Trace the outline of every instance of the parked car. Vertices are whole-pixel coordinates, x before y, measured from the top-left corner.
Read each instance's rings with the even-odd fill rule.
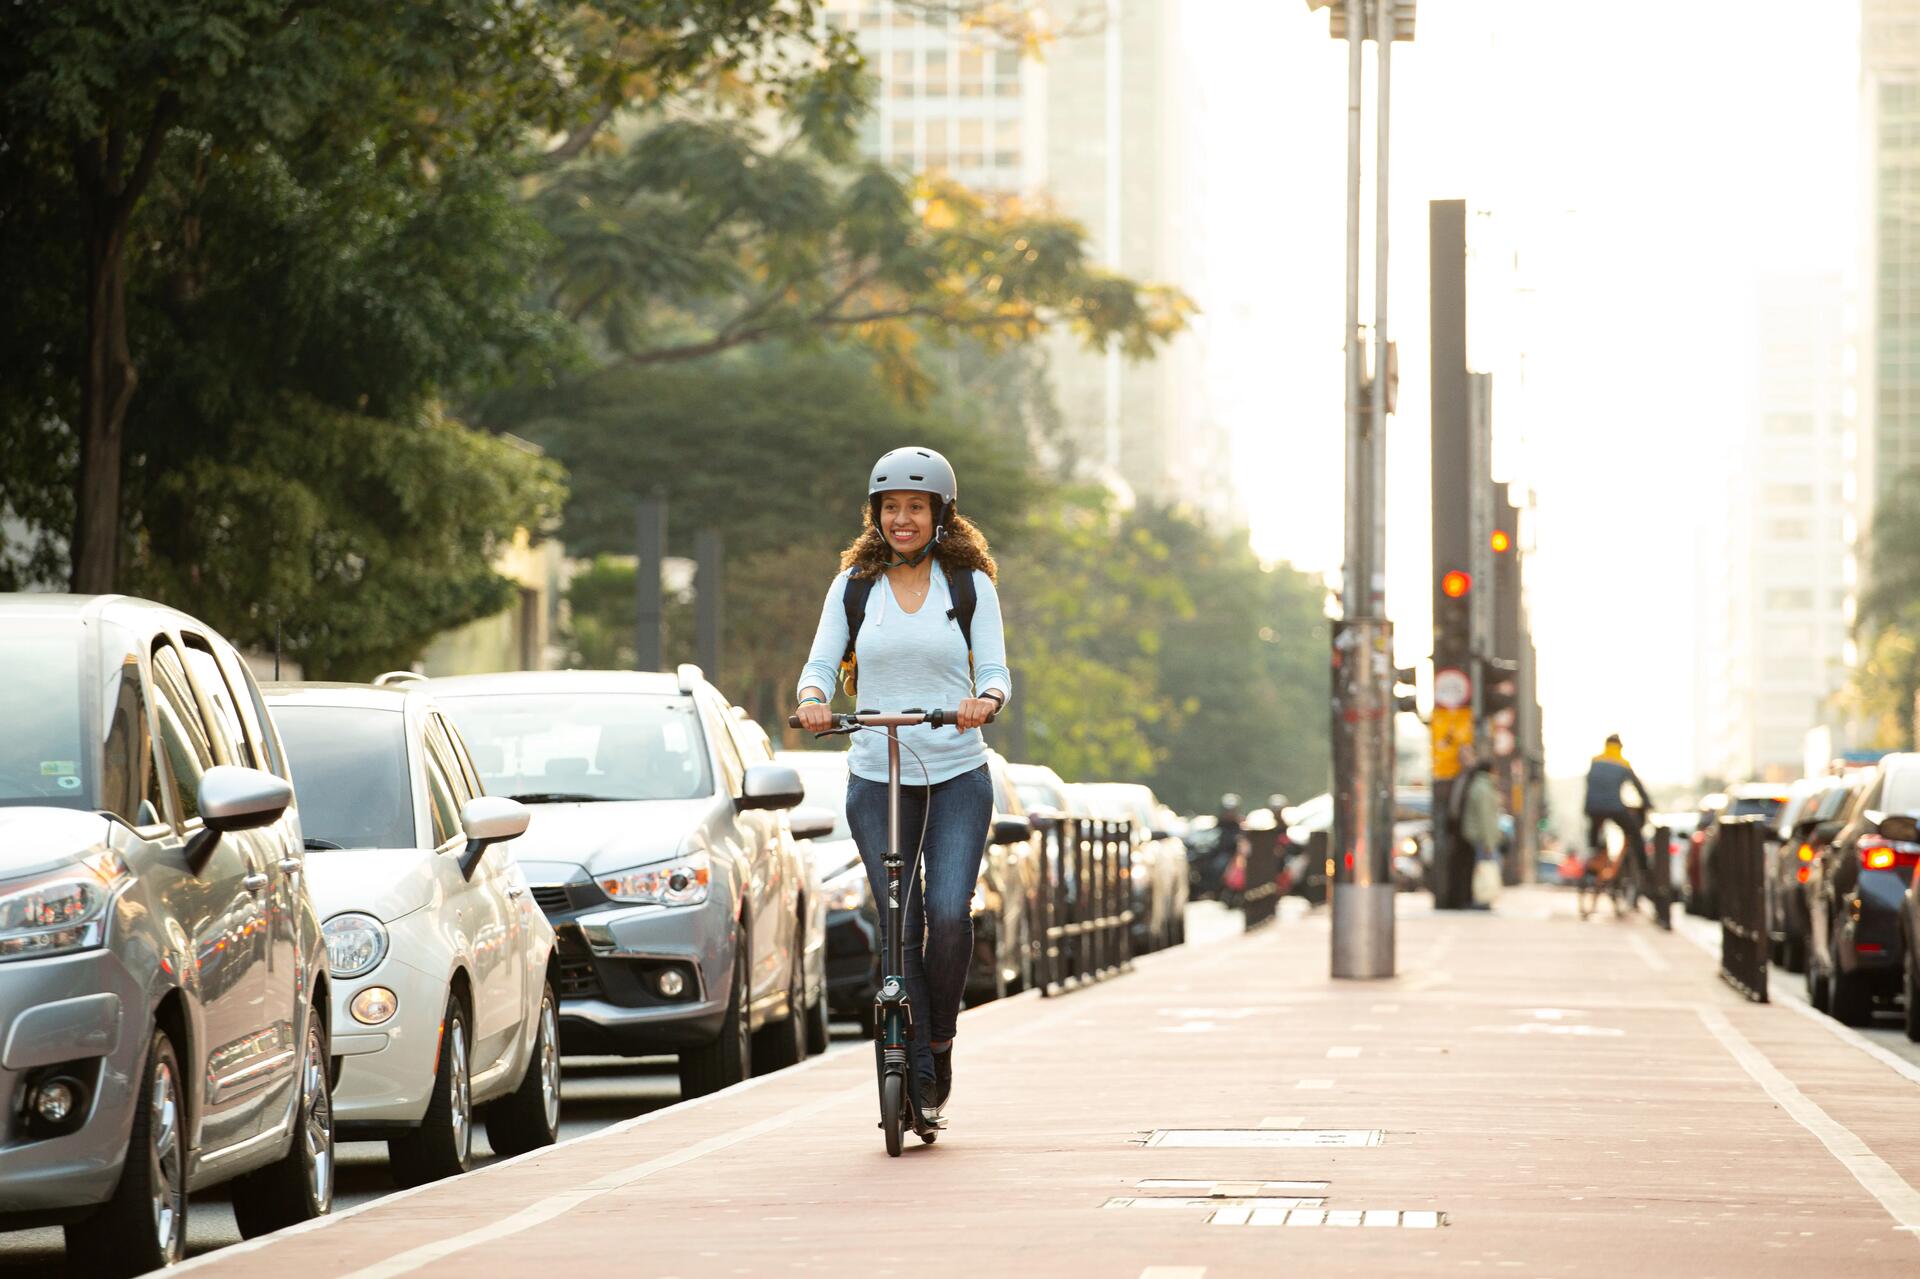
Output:
[[[793,767],[804,785],[804,806],[792,815],[797,834],[806,810],[817,810],[832,818],[826,830],[805,841],[820,883],[825,917],[825,984],[830,1010],[868,1024],[881,979],[881,924],[879,910],[858,849],[846,823],[845,806],[848,772],[846,750],[777,750],[775,761]]]
[[[1313,905],[1324,903],[1328,896],[1328,868],[1325,854],[1318,858],[1312,855],[1310,841],[1315,833],[1325,832],[1330,850],[1334,811],[1333,798],[1330,793],[1322,793],[1298,804],[1286,814],[1289,823],[1286,833],[1291,850],[1283,870],[1283,892],[1301,897]]]
[[[588,671],[518,673],[437,679],[428,685],[464,735],[486,789],[537,807],[537,820],[513,851],[558,937],[563,1052],[630,1056],[676,1053],[684,1095],[702,1095],[806,1056],[807,869],[788,827],[786,813],[804,798],[799,776],[744,741],[728,701],[690,664],[674,674]]]
[[[1835,819],[1849,796],[1848,789],[1838,777],[1816,777],[1795,782],[1767,838],[1767,900],[1771,959],[1793,973],[1804,970],[1809,921],[1804,886],[1808,882],[1817,844],[1824,844],[1838,826],[1819,834],[1818,827]]]
[[[1116,820],[1129,820],[1133,834],[1133,952],[1149,953],[1184,941],[1184,915],[1190,892],[1186,845],[1155,821],[1160,806],[1149,786],[1133,783],[1099,783],[1082,787],[1096,806],[1104,805]]]
[[[387,1141],[395,1180],[409,1186],[464,1172],[470,1166],[474,1118],[483,1120],[493,1151],[507,1156],[551,1144],[557,1136],[560,1112],[559,1023],[554,933],[504,844],[528,829],[530,810],[514,800],[487,795],[459,734],[427,693],[418,688],[284,683],[264,690],[286,746],[301,804],[309,884],[328,944],[333,987],[334,1119],[343,1138]]]
[[[0,1064],[0,1228],[63,1224],[70,1269],[85,1275],[132,1275],[180,1261],[185,1248],[189,1193],[228,1181],[239,1230],[250,1237],[327,1213],[334,1189],[327,951],[305,881],[300,822],[283,748],[245,661],[219,634],[182,612],[120,596],[0,595],[0,915],[0,1021],[7,1050]]]
[[[1808,884],[1810,922],[1807,973],[1810,1000],[1848,1026],[1868,1022],[1875,1000],[1897,996],[1910,967],[1905,933],[1912,914],[1906,901],[1915,866],[1920,863],[1920,754],[1900,753],[1885,755],[1846,808],[1841,828],[1813,859]]]
[[[964,999],[972,1006],[1021,991],[1031,983],[1038,944],[1036,906],[1040,883],[1039,860],[1041,854],[1033,824],[998,752],[989,752],[989,767],[993,783],[994,815],[972,902],[974,952]]]
[[[1422,891],[1429,881],[1434,845],[1434,829],[1431,790],[1401,787],[1396,789],[1392,866],[1393,882],[1399,891]]]
[[[1219,850],[1222,834],[1216,815],[1198,815],[1188,821],[1183,837],[1189,870],[1189,900],[1209,900],[1218,896]]]
[[[1028,814],[1077,815],[1068,785],[1051,767],[1009,762],[1006,766],[1008,780],[1019,795]]]
[[[1786,786],[1772,783],[1745,783],[1732,787],[1722,798],[1724,803],[1710,808],[1703,805],[1702,822],[1690,851],[1689,872],[1689,912],[1712,917],[1719,913],[1719,904],[1716,889],[1718,878],[1716,859],[1720,817],[1757,816],[1766,827],[1775,824],[1788,797]]]

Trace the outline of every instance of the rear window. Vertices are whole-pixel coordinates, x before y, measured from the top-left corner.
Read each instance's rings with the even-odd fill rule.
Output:
[[[1753,797],[1751,798],[1737,798],[1732,801],[1726,815],[1731,816],[1760,816],[1766,824],[1774,824],[1785,801],[1777,797]]]
[[[412,848],[417,846],[411,780],[407,761],[404,716],[395,709],[282,705],[272,709],[292,772],[303,830],[309,842],[322,841],[340,848]]]
[[[1909,814],[1920,815],[1920,769],[1906,768],[1888,775],[1882,803],[1883,812],[1893,814]]]

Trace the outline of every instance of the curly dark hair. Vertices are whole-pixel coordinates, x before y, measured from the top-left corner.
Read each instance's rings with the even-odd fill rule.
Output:
[[[946,521],[945,534],[934,550],[933,558],[947,569],[978,569],[997,585],[997,565],[990,552],[987,539],[977,526],[956,511]],[[856,578],[873,578],[879,576],[893,559],[893,552],[874,518],[872,504],[863,507],[863,531],[842,551],[840,567]]]

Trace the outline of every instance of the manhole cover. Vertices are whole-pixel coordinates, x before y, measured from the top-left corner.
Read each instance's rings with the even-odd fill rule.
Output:
[[[1285,1210],[1297,1208],[1316,1208],[1324,1205],[1325,1199],[1320,1197],[1253,1196],[1243,1197],[1208,1196],[1204,1197],[1149,1196],[1111,1198],[1101,1206],[1108,1209],[1214,1209],[1235,1208],[1251,1210]]]
[[[1433,1211],[1369,1210],[1329,1210],[1311,1206],[1281,1210],[1232,1206],[1221,1208],[1209,1216],[1208,1224],[1219,1226],[1287,1227],[1384,1228],[1433,1229],[1448,1224],[1447,1214]]]
[[[1291,1148],[1314,1147],[1370,1147],[1382,1144],[1383,1132],[1378,1130],[1230,1129],[1180,1129],[1176,1130],[1154,1130],[1145,1142],[1148,1147],[1184,1148]]]

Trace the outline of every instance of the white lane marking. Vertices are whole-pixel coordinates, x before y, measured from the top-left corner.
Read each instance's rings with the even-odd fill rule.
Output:
[[[789,1125],[835,1105],[870,1095],[871,1085],[865,1082],[687,1147],[673,1153],[606,1174],[578,1188],[544,1198],[499,1221],[457,1235],[425,1243],[349,1273],[342,1279],[394,1279],[469,1249],[501,1240],[552,1220],[592,1200],[663,1171],[667,1171]]]
[[[1204,1279],[1206,1266],[1147,1266],[1141,1273],[1139,1279]]]
[[[1361,1054],[1361,1048],[1354,1046],[1335,1046],[1328,1049],[1325,1056],[1330,1059],[1347,1059],[1358,1058]]]
[[[1856,1135],[1815,1104],[1717,1009],[1703,1007],[1697,1012],[1702,1022],[1764,1091],[1820,1142],[1890,1214],[1903,1232],[1920,1231],[1920,1194]]]
[[[1920,1084],[1920,1066],[1906,1059],[1812,1007],[1796,989],[1773,980],[1770,973],[1769,994],[1773,1002],[1815,1022],[1843,1041],[1872,1057],[1913,1083]],[[1719,957],[1719,943],[1716,932],[1710,923],[1689,918],[1676,918],[1675,932],[1694,944],[1717,961]]]
[[[1301,1079],[1296,1084],[1296,1090],[1331,1090],[1335,1085],[1335,1081],[1331,1079],[1316,1078],[1312,1079]]]
[[[1642,933],[1636,930],[1627,934],[1626,939],[1630,949],[1655,973],[1667,973],[1671,968],[1669,961],[1655,952]]]

